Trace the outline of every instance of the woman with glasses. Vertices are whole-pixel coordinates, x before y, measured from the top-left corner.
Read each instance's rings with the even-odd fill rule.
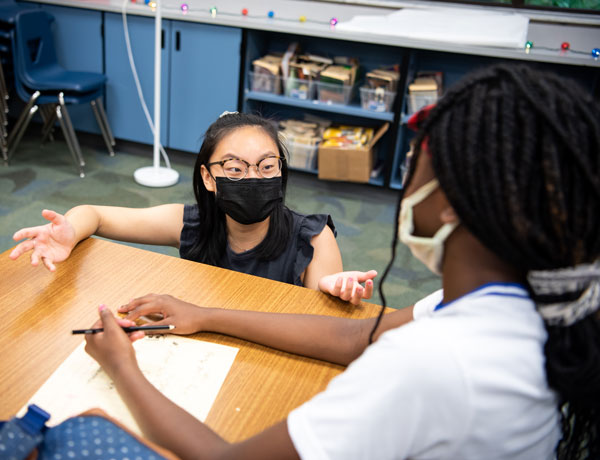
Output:
[[[65,260],[78,242],[94,234],[115,240],[178,247],[182,258],[326,292],[356,304],[372,295],[374,272],[342,272],[342,262],[331,219],[329,215],[302,215],[287,208],[284,203],[288,172],[285,147],[279,138],[276,128],[268,121],[256,115],[226,112],[208,128],[194,168],[193,185],[196,201],[194,205],[170,204],[147,208],[128,208],[90,205],[77,206],[63,215],[45,209],[41,215],[51,222],[43,226],[21,229],[12,236],[16,241],[28,238],[15,247],[10,256],[13,260],[31,250],[31,263],[36,266],[41,262],[51,271],[55,271],[55,263]]]

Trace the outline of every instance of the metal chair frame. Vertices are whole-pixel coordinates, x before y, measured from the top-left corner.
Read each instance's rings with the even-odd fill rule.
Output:
[[[39,112],[43,120],[42,133],[42,143],[54,138],[53,131],[57,120],[61,127],[65,140],[78,169],[80,177],[85,177],[84,168],[85,164],[79,143],[67,109],[67,104],[75,104],[89,102],[91,106],[110,156],[114,156],[115,141],[102,104],[103,86],[87,92],[70,91],[47,84],[35,85],[35,78],[27,74],[23,56],[25,43],[18,43],[20,35],[20,15],[40,14],[46,16],[49,28],[52,18],[49,14],[39,10],[28,10],[17,14],[12,39],[15,81],[17,92],[26,104],[15,125],[8,136],[5,149],[0,145],[5,163],[9,162],[18,146],[26,129],[34,115]],[[53,42],[44,44],[53,46]],[[77,76],[77,71],[70,74]],[[69,71],[65,71],[65,75],[69,75]],[[51,64],[57,66],[56,62]],[[0,127],[0,138],[2,133]]]

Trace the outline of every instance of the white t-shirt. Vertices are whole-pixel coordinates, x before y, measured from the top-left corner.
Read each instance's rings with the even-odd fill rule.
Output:
[[[417,303],[414,309],[414,321],[386,332],[341,374],[331,381],[326,390],[290,413],[287,423],[293,444],[302,459],[512,459],[551,459],[560,436],[556,394],[547,386],[543,349],[547,337],[543,322],[524,288],[515,284],[488,284],[446,305],[440,304],[443,291],[438,291]]]

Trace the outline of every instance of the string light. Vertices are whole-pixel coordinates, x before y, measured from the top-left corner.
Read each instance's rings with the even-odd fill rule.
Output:
[[[600,48],[593,48],[591,52],[572,49],[569,42],[562,42],[559,48],[555,48],[535,46],[535,50],[559,51],[562,55],[575,54],[590,55],[595,59],[600,59]],[[304,23],[309,23],[328,25],[333,29],[339,22],[336,17],[331,17],[328,21],[311,19],[304,15],[300,15],[297,19],[293,19],[282,17],[277,17],[277,21],[297,22]],[[219,16],[241,16],[259,19],[265,16],[250,15],[247,8],[243,8],[240,13],[218,12]],[[534,41],[527,41],[524,46],[525,53],[529,54],[534,48]],[[182,3],[180,9],[183,14],[187,14],[190,11],[188,3]],[[215,18],[217,15],[217,7],[213,6],[209,10],[211,17]],[[267,17],[275,20],[275,11],[270,9],[267,13]],[[154,8],[156,5],[156,1],[144,0],[144,4],[151,4]],[[130,0],[134,2],[137,0]]]
[[[309,23],[327,25],[334,27],[340,22],[337,18],[333,17],[328,20],[323,20],[311,19],[304,15],[299,16],[297,19],[293,19],[282,17],[276,17],[276,14],[274,10],[269,10],[267,13],[267,17],[274,20],[279,21],[292,22]],[[218,11],[217,7],[213,6],[208,11],[211,17],[216,19],[217,16],[228,16],[237,17],[241,16],[256,19],[265,18],[261,15],[250,15],[248,8],[242,8],[239,13],[228,12],[222,11]],[[188,14],[191,10],[191,9],[188,3],[181,3],[179,9],[183,14]],[[147,5],[151,0],[144,0]],[[139,0],[131,0],[133,3],[137,2]],[[168,5],[164,9],[169,10]]]
[[[560,48],[556,48],[540,46],[535,47],[536,50],[557,51],[562,55],[573,54],[590,55],[595,59],[600,58],[600,48],[595,48],[591,50],[591,52],[572,49],[569,42],[561,42]],[[528,54],[534,47],[534,43],[531,41],[527,41],[524,47],[526,53]]]

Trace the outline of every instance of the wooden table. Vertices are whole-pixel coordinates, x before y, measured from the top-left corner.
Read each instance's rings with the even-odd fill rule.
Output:
[[[20,409],[62,362],[83,340],[82,336],[71,336],[70,330],[90,326],[97,318],[97,306],[103,302],[112,310],[134,298],[150,293],[166,293],[201,306],[293,313],[309,313],[361,318],[375,316],[379,310],[378,306],[366,303],[356,307],[319,292],[163,255],[95,238],[89,238],[78,245],[68,260],[58,265],[54,274],[41,267],[32,267],[27,255],[14,262],[8,258],[9,250],[0,256],[0,420],[7,420]],[[257,433],[286,417],[291,410],[324,389],[329,381],[342,371],[343,367],[278,351],[246,341],[213,333],[200,333],[192,337],[240,348],[235,361],[206,420],[207,424],[228,441],[239,441]]]

